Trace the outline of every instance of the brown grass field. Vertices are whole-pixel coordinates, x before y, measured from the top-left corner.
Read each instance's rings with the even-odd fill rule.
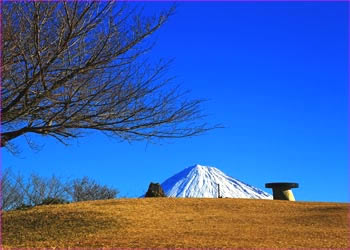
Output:
[[[164,198],[144,198],[142,199],[122,199],[99,201],[83,202],[60,205],[41,206],[26,210],[11,211],[2,213],[2,243],[4,248],[31,248],[35,247],[56,248],[84,248],[88,247],[93,248],[102,247],[111,248],[124,247],[133,248],[137,247],[168,248],[294,248],[349,248],[349,203],[298,202],[263,200],[237,199]]]

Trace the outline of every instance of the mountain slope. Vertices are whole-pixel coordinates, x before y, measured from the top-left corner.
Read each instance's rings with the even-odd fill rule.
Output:
[[[161,185],[168,197],[186,197],[209,198],[214,198],[218,197],[218,185],[219,183],[220,196],[224,197],[237,198],[270,199],[272,199],[271,195],[259,189],[228,176],[218,169],[214,167],[201,166],[202,165],[197,165],[189,167],[171,177],[162,183]]]

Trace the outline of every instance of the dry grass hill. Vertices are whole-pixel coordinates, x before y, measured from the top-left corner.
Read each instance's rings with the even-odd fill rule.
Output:
[[[2,213],[2,243],[4,248],[62,247],[133,247],[173,247],[186,248],[190,247],[247,248],[349,248],[349,204],[341,203],[297,202],[262,200],[236,199],[165,198],[146,198],[142,199],[122,199],[74,203],[65,205],[57,205],[41,206],[26,210],[11,211]]]

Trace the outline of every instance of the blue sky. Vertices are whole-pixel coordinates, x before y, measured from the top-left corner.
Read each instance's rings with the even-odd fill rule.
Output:
[[[176,75],[184,89],[191,89],[191,97],[209,99],[204,106],[205,112],[209,114],[207,121],[211,123],[222,123],[226,128],[212,131],[202,136],[151,144],[144,142],[122,143],[98,133],[92,133],[86,137],[73,142],[67,147],[49,138],[32,137],[44,147],[37,153],[28,149],[23,138],[16,139],[22,150],[20,157],[15,157],[2,149],[2,168],[9,167],[26,175],[33,171],[47,177],[53,174],[66,178],[89,176],[104,184],[119,188],[120,196],[137,197],[146,191],[150,182],[160,182],[187,167],[196,164],[214,166],[233,177],[269,192],[263,185],[267,182],[292,181],[301,184],[294,192],[297,200],[310,201],[328,201],[349,202],[348,115],[348,4],[344,2],[180,2],[176,14],[156,33],[157,43],[150,55],[154,58],[175,58],[168,75]],[[146,14],[168,7],[169,3],[154,2],[145,4]]]

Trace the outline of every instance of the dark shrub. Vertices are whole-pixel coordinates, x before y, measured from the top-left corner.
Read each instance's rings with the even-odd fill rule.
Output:
[[[49,198],[45,198],[39,205],[45,205],[60,204],[65,204],[69,203],[69,202],[63,199],[59,198],[47,197]]]
[[[33,207],[34,206],[26,204],[22,204],[18,206],[14,209],[17,210],[25,210],[29,209]]]

